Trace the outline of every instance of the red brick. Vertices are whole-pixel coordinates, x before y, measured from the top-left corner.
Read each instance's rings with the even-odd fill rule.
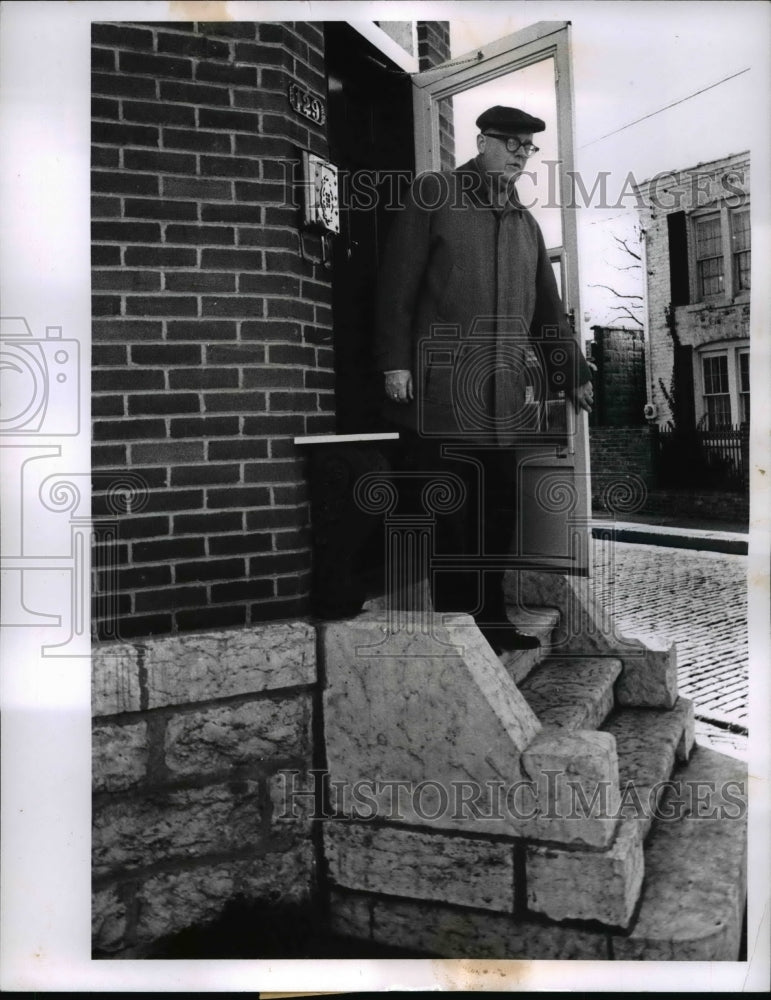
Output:
[[[126,445],[92,445],[91,450],[91,459],[93,467],[103,467],[112,466],[123,468],[128,464],[128,460],[127,456],[128,450]]]
[[[234,507],[242,508],[266,506],[270,504],[270,491],[266,488],[250,486],[244,487],[221,489],[212,489],[207,491],[207,507],[211,509],[224,509]]]
[[[116,246],[91,246],[91,260],[92,266],[105,266],[120,265],[121,261],[121,248]]]
[[[304,416],[300,415],[272,415],[270,416],[248,416],[244,418],[244,434],[263,435],[267,436],[278,435],[293,436],[305,434]]]
[[[96,392],[105,391],[126,391],[130,392],[155,389],[163,390],[165,386],[163,372],[147,370],[140,370],[129,368],[118,368],[114,369],[96,368],[92,374],[92,391]]]
[[[266,441],[258,439],[237,439],[225,441],[208,441],[208,460],[213,461],[220,460],[260,458],[267,456],[268,446]]]
[[[298,369],[269,367],[247,369],[244,373],[244,386],[248,387],[274,389],[295,387],[299,388],[303,386],[303,371]]]
[[[304,616],[307,612],[309,602],[306,596],[293,599],[270,601],[264,601],[259,604],[251,605],[250,610],[250,616],[252,623],[284,619],[290,619]]]
[[[206,354],[206,363],[216,365],[220,364],[224,365],[235,364],[246,366],[258,365],[265,361],[265,349],[262,345],[256,344],[222,345],[207,345]]]
[[[91,413],[92,417],[118,416],[124,416],[126,411],[125,402],[125,398],[121,395],[116,396],[114,395],[105,396],[93,395],[91,401]]]
[[[199,413],[201,409],[200,397],[190,393],[164,393],[160,394],[144,395],[130,395],[128,402],[130,415]]]
[[[229,178],[240,177],[257,177],[259,169],[259,162],[253,159],[241,156],[213,156],[201,155],[200,160],[200,172],[202,176],[213,177],[225,177]],[[206,133],[213,135],[221,134],[229,136],[230,133]]]
[[[152,271],[127,270],[123,268],[111,270],[92,271],[92,288],[97,289],[117,291],[160,291],[160,274]]]
[[[272,535],[267,532],[250,532],[235,534],[225,534],[218,536],[213,536],[208,539],[209,551],[211,555],[224,555],[238,553],[246,553],[262,551],[270,551],[272,546]]]
[[[265,510],[246,512],[246,525],[248,530],[265,530],[271,528],[300,528],[306,526],[308,522],[308,508],[304,506],[299,508],[273,508]]]
[[[93,121],[91,127],[92,142],[108,145],[127,146],[131,145],[157,147],[159,143],[159,128],[141,125],[132,125],[120,123]]]
[[[158,566],[149,566],[138,568],[121,568],[119,572],[119,580],[121,588],[125,590],[165,585],[171,583],[172,577],[170,565],[160,565]],[[100,574],[102,585],[110,583],[109,574]]]
[[[205,22],[197,22],[197,31],[206,35],[217,35],[235,39],[255,39],[257,31],[257,26],[256,22],[250,21],[224,21]]]
[[[136,542],[132,544],[132,561],[139,562],[157,562],[161,563],[172,560],[201,557],[205,554],[204,540],[197,538],[175,538],[166,540],[142,542]]]
[[[174,125],[196,127],[195,111],[192,107],[164,102],[142,102],[122,101],[123,121],[149,123],[163,125]]]
[[[175,619],[179,630],[223,627],[241,625],[246,623],[246,609],[242,607],[212,607],[186,611],[176,612]]]
[[[125,300],[125,315],[148,315],[177,317],[194,316],[198,314],[198,303],[196,298],[177,295],[160,295],[156,297],[138,296],[127,296]]]
[[[206,587],[165,587],[158,590],[138,591],[134,596],[135,610],[139,613],[152,610],[165,610],[169,609],[199,607],[207,603]]]
[[[223,296],[219,297],[203,296],[201,300],[201,311],[203,316],[221,317],[226,316],[243,317],[263,314],[264,299],[242,296]]]
[[[92,46],[91,51],[91,68],[94,72],[98,70],[105,71],[114,71],[116,67],[116,54],[114,50]]]
[[[230,100],[228,88],[194,83],[186,83],[162,80],[159,87],[161,100],[203,105],[209,104],[229,106]]]
[[[181,441],[165,441],[151,444],[132,444],[132,460],[136,463],[159,463],[163,464],[200,461],[204,461],[204,441],[187,442]]]
[[[249,66],[236,66],[225,64],[206,62],[200,62],[196,68],[196,79],[200,81],[220,83],[242,86],[257,87],[257,73],[256,68]],[[228,128],[232,126],[220,125],[216,127]]]
[[[117,632],[114,638],[129,639],[139,636],[159,635],[171,632],[173,627],[173,619],[171,615],[153,615],[122,617],[116,623]]]
[[[92,146],[91,151],[91,163],[92,167],[109,169],[119,167],[120,161],[120,151],[113,148]]]
[[[263,264],[263,255],[260,251],[244,250],[203,249],[202,254],[201,265],[203,269],[252,270],[262,270]]]
[[[232,204],[223,204],[206,204],[201,206],[201,217],[203,222],[222,222],[245,223],[251,221],[261,223],[261,208],[257,206],[245,205],[240,203]],[[255,245],[260,246],[260,242],[256,241]]]
[[[197,203],[188,201],[155,199],[138,199],[126,198],[125,203],[125,216],[138,218],[168,220],[193,220],[197,218],[198,210]]]
[[[93,94],[124,96],[134,98],[143,97],[154,98],[156,94],[156,82],[152,79],[134,78],[118,74],[92,73],[91,78],[91,89]],[[99,141],[94,136],[92,130],[92,141]]]
[[[178,583],[185,582],[243,578],[245,571],[245,559],[227,559],[209,560],[202,562],[180,563],[175,566],[175,576]]]
[[[91,26],[91,42],[95,45],[99,44],[124,48],[134,48],[152,50],[153,44],[153,37],[150,29],[126,24],[93,22]]]
[[[235,230],[231,227],[227,227],[197,224],[199,225],[170,225],[166,227],[165,243],[191,243],[202,247],[208,244],[223,245],[232,245],[235,241]],[[204,268],[212,266],[205,254],[202,264]],[[195,263],[195,255],[193,251],[193,263]]]
[[[118,440],[132,440],[154,438],[164,438],[166,433],[164,420],[145,420],[131,419],[122,421],[112,420],[104,420],[98,421],[94,424],[92,438],[97,441]]]
[[[156,171],[167,174],[188,174],[195,173],[196,165],[195,156],[190,154],[165,151],[125,149],[123,152],[124,168],[128,170],[147,171]]]
[[[153,223],[125,222],[112,221],[108,222],[93,222],[91,226],[92,239],[96,242],[118,242],[123,243],[156,242],[160,241],[160,225]]]
[[[199,199],[232,200],[232,185],[229,181],[192,177],[171,177],[163,179],[163,196]]]
[[[203,368],[186,368],[169,371],[169,384],[171,389],[196,389],[215,388],[219,389],[238,388],[239,374],[237,369],[231,368]]]
[[[266,394],[261,392],[239,392],[204,393],[204,410],[208,413],[219,413],[230,412],[245,413],[266,410],[267,406]]]
[[[228,293],[236,291],[236,282],[235,275],[226,272],[206,273],[196,271],[194,272],[170,272],[166,273],[164,282],[166,290],[181,292],[195,292],[199,293],[214,292]],[[205,309],[202,315],[209,315]]]
[[[297,365],[303,365],[309,367],[314,367],[316,360],[315,350],[312,348],[293,345],[271,344],[268,349],[268,356],[270,363],[276,364]]]
[[[198,152],[219,153],[230,153],[232,146],[232,141],[230,133],[197,130],[187,130],[167,127],[163,131],[163,141],[165,147],[173,149],[190,150]],[[202,169],[201,173],[209,173]],[[224,172],[226,176],[228,172]]]
[[[217,511],[217,512],[175,515],[173,519],[173,530],[175,534],[195,534],[199,535],[223,532],[241,531],[243,518],[241,513]],[[209,550],[212,554],[216,554],[212,548],[212,539],[209,538]]]
[[[121,300],[119,296],[92,295],[91,302],[91,311],[93,316],[113,316],[120,315],[121,311]]]
[[[213,584],[211,588],[211,598],[213,602],[250,601],[274,595],[274,585],[272,581],[258,580],[250,580],[242,582],[218,584]]]
[[[176,53],[204,59],[229,59],[231,54],[230,45],[225,41],[219,40],[204,36],[159,31],[157,37],[157,48],[160,53]]]
[[[190,59],[178,58],[150,53],[119,52],[119,72],[127,74],[149,75],[155,78],[168,77],[178,79],[192,79],[192,70],[193,64]]]
[[[168,536],[170,532],[170,517],[156,515],[139,517],[128,515],[122,515],[120,525],[120,537],[125,540]]]
[[[125,253],[125,264],[129,266],[136,265],[140,266],[183,267],[196,266],[196,249],[156,246],[146,246],[144,247],[127,247]]]
[[[92,97],[91,104],[91,118],[100,118],[110,120],[117,120],[120,116],[120,106],[118,100],[99,97]]]
[[[240,465],[235,465],[206,464],[201,466],[188,466],[176,467],[171,470],[171,486],[202,485],[230,483],[238,483],[240,479]]]
[[[235,340],[237,336],[237,323],[229,321],[216,321],[199,319],[186,321],[168,320],[167,325],[167,340],[172,341],[199,340],[207,342],[215,340]]]
[[[200,417],[198,418],[175,418],[171,420],[171,437],[176,438],[187,437],[232,436],[239,433],[239,420],[235,417]]]
[[[132,345],[131,350],[131,360],[133,364],[142,365],[193,365],[201,363],[201,347],[197,345],[167,344],[154,344],[152,345]]]

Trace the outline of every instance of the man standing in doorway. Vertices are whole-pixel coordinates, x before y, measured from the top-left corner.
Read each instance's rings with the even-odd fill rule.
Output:
[[[469,565],[470,556],[501,557],[509,553],[516,508],[515,446],[533,438],[534,401],[547,389],[563,390],[576,409],[591,411],[592,391],[589,368],[566,321],[540,227],[518,198],[515,184],[534,152],[533,134],[545,130],[545,122],[518,109],[496,106],[478,116],[477,156],[452,172],[418,175],[389,233],[378,291],[375,352],[385,386],[384,416],[402,430],[408,464],[418,472],[454,472],[465,485],[466,500],[460,508],[436,521],[436,554],[454,557],[452,569],[434,569],[430,576],[434,610],[470,612],[495,650],[536,648],[538,639],[518,632],[507,618],[503,593],[503,569]]]

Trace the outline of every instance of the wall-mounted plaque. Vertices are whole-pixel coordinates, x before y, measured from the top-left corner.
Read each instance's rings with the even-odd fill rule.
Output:
[[[289,103],[295,112],[304,116],[320,126],[326,122],[326,109],[324,100],[306,90],[296,83],[291,83],[288,90]]]

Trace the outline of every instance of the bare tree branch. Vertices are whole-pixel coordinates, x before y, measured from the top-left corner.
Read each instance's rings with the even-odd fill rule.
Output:
[[[609,307],[611,311],[618,313],[623,316],[625,316],[641,328],[643,328],[643,324],[639,317],[634,314],[625,306],[616,306],[612,307]]]
[[[618,245],[623,246],[624,251],[637,260],[640,261],[642,260],[641,254],[637,253],[629,247],[628,243],[623,239],[614,234],[611,234]]]
[[[641,295],[620,293],[611,287],[603,284],[593,284],[588,287],[603,288],[609,291],[618,298],[633,299],[639,300],[641,303],[643,298]]]

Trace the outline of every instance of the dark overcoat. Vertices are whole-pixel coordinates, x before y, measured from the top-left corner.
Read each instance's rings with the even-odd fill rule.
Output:
[[[491,185],[474,159],[452,172],[419,174],[388,235],[379,285],[376,315],[375,358],[380,371],[411,370],[416,400],[408,405],[384,402],[387,419],[429,436],[458,437],[494,444],[517,443],[537,431],[538,402],[551,389],[571,390],[589,380],[591,374],[567,322],[540,228],[530,212],[512,195],[502,209],[494,204]]]

